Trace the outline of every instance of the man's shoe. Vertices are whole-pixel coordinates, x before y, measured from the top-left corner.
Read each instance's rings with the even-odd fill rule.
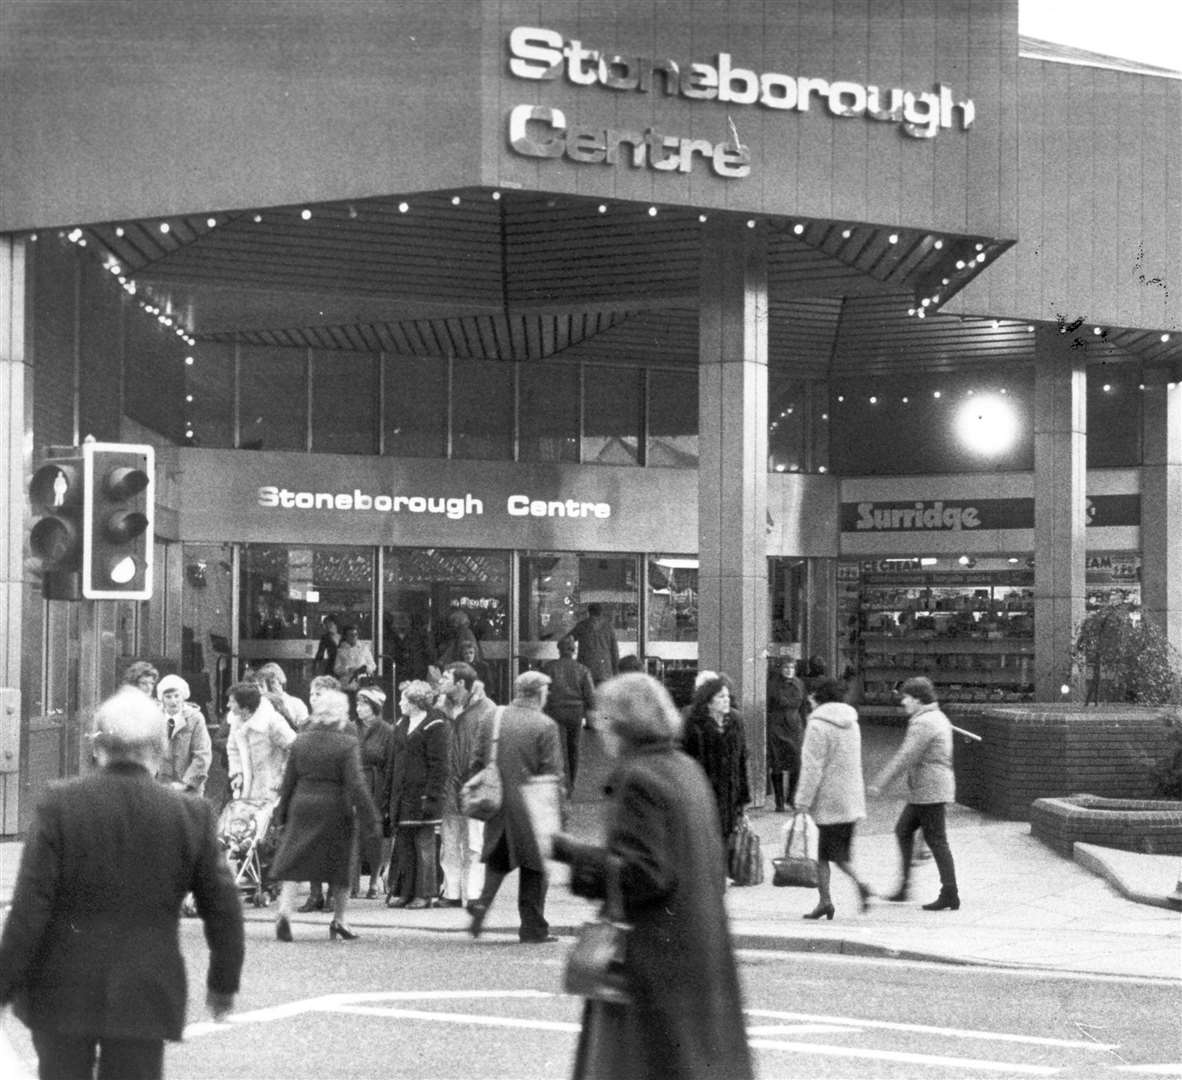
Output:
[[[933,911],[948,910],[959,910],[960,902],[957,889],[942,887],[937,899],[931,903],[922,905],[923,910]]]
[[[479,901],[471,901],[467,906],[467,911],[470,916],[469,933],[474,938],[478,938],[482,931],[483,925],[488,909],[487,905]]]
[[[459,908],[463,907],[463,903],[462,899],[456,898],[457,899],[441,898],[435,901],[433,906],[440,908]]]
[[[405,904],[406,909],[423,909],[431,907],[431,903],[428,899],[420,897],[415,897]]]
[[[386,908],[403,908],[407,906],[409,902],[409,898],[402,897],[392,894],[387,896],[385,903]]]

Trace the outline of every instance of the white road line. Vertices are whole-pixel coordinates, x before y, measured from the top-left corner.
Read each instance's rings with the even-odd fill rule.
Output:
[[[1182,1076],[1182,1063],[1160,1063],[1158,1064],[1126,1065],[1114,1066],[1113,1071],[1136,1073],[1147,1075],[1172,1076]]]
[[[1019,1043],[1052,1047],[1109,1051],[1116,1049],[1119,1044],[1108,1044],[1087,1040],[1070,1040],[968,1029],[952,1028],[857,1018],[756,1009],[746,1009],[747,1016],[798,1022],[824,1023],[935,1035],[948,1037]]]
[[[377,1016],[395,1019],[409,1019],[505,1028],[517,1028],[568,1033],[578,1033],[581,1027],[579,1022],[558,1022],[525,1018],[503,1017],[473,1014],[436,1012],[432,1011],[359,1005],[342,1005],[337,1007],[322,1009],[318,1011],[357,1015]]]
[[[748,1039],[758,1037],[772,1037],[814,1034],[836,1035],[841,1034],[860,1034],[860,1028],[852,1026],[842,1026],[830,1024],[802,1024],[747,1025],[747,1031]]]
[[[756,1039],[751,1039],[748,1044],[754,1049],[782,1051],[805,1055],[852,1058],[876,1061],[887,1061],[940,1068],[961,1068],[1015,1074],[1047,1076],[1061,1073],[1062,1069],[1055,1067],[938,1055],[930,1055],[886,1050],[860,1049],[802,1042]]]

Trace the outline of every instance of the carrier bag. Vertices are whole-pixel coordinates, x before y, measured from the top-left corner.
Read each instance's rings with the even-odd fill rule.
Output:
[[[773,885],[779,887],[793,887],[816,888],[818,877],[817,859],[809,853],[816,848],[809,843],[810,820],[807,814],[798,811],[793,817],[786,834],[784,855],[773,860]]]
[[[500,810],[503,800],[503,788],[501,775],[497,761],[499,731],[503,707],[498,707],[494,715],[489,761],[462,786],[459,794],[460,808],[464,815],[477,820],[488,821]]]
[[[728,846],[728,873],[736,886],[751,886],[761,884],[764,879],[763,865],[759,837],[751,827],[749,820],[744,813],[730,835]]]

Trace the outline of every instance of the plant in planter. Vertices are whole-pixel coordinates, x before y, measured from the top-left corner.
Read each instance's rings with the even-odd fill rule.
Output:
[[[1073,660],[1083,679],[1085,705],[1114,702],[1149,705],[1182,704],[1182,659],[1169,643],[1163,631],[1151,621],[1141,618],[1131,604],[1118,602],[1105,605],[1089,613],[1080,625],[1073,651]]]

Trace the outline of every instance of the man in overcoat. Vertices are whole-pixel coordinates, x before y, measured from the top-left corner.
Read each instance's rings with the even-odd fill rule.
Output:
[[[551,776],[560,784],[563,771],[563,760],[557,724],[544,712],[550,678],[540,671],[525,671],[515,679],[513,700],[502,712],[496,758],[503,782],[503,802],[500,811],[486,823],[482,858],[486,866],[485,881],[479,898],[469,903],[470,931],[475,938],[480,935],[487,912],[508,872],[520,869],[518,908],[520,920],[519,940],[524,943],[552,942],[544,912],[547,885],[544,860],[537,843],[520,787],[530,777]],[[475,774],[491,759],[491,722],[481,726],[471,773]]]
[[[100,770],[53,788],[40,805],[25,846],[11,908],[0,942],[0,1007],[13,1001],[17,1015],[31,1030],[43,1077],[91,1077],[97,1056],[99,1079],[137,1080],[162,1076],[164,1040],[180,1040],[185,1023],[187,983],[178,941],[178,922],[183,896],[191,891],[210,949],[206,1000],[216,1019],[228,1013],[238,988],[244,952],[242,908],[229,868],[217,842],[212,807],[203,799],[177,792],[153,779],[167,743],[165,720],[155,703],[134,688],[123,688],[97,710],[94,744]]]

